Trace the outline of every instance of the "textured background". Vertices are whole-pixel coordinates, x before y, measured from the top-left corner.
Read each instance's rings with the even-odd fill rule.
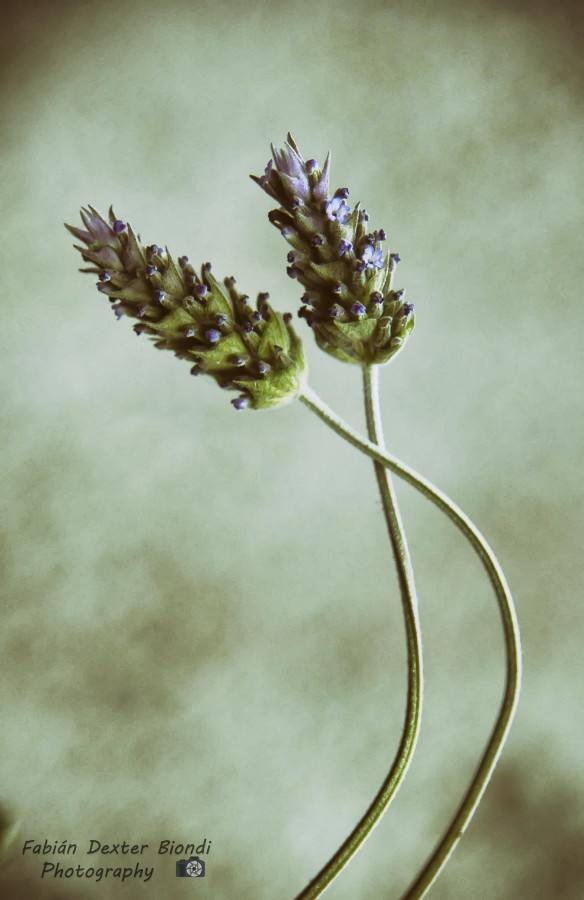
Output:
[[[452,495],[491,539],[514,590],[524,637],[526,673],[522,704],[499,770],[469,831],[431,894],[436,900],[577,898],[584,894],[580,607],[582,482],[582,30],[576,3],[528,3],[208,3],[62,2],[5,4],[2,37],[2,429],[3,605],[0,751],[4,813],[23,819],[23,837],[54,840],[213,841],[205,882],[177,881],[163,856],[150,883],[39,882],[39,859],[16,857],[0,878],[1,898],[205,897],[262,900],[293,897],[339,845],[376,791],[397,745],[403,716],[405,651],[398,596],[371,467],[298,404],[272,413],[235,413],[214,384],[188,378],[187,365],[154,350],[113,318],[79,265],[61,221],[76,222],[79,204],[114,205],[150,241],[213,263],[218,275],[234,274],[249,293],[268,289],[280,309],[295,309],[298,286],[284,275],[285,244],[265,218],[270,202],[246,177],[264,169],[270,139],[280,143],[290,128],[307,157],[333,150],[333,186],[348,185],[403,257],[396,282],[416,305],[418,326],[406,352],[382,374],[382,405],[389,448]],[[398,898],[438,838],[466,787],[496,715],[504,681],[499,617],[484,574],[458,533],[410,489],[399,487],[418,578],[426,651],[426,713],[417,758],[399,799],[330,894],[331,900]],[[312,387],[361,428],[359,371],[319,355],[306,328]]]

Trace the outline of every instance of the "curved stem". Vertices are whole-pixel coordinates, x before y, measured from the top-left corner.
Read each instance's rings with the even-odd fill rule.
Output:
[[[375,461],[380,463],[412,485],[448,516],[470,542],[485,568],[497,598],[503,629],[506,653],[506,682],[501,706],[497,720],[474,776],[447,830],[419,875],[403,896],[402,900],[417,900],[425,895],[444,867],[466,829],[479,804],[499,758],[508,735],[517,706],[521,682],[521,652],[519,628],[510,589],[496,557],[483,535],[463,511],[445,494],[412,469],[371,442],[363,438],[330,409],[307,385],[300,397],[301,401],[337,433]]]
[[[379,487],[383,509],[394,554],[403,606],[407,640],[408,680],[406,714],[403,732],[395,759],[378,793],[368,809],[349,836],[325,866],[298,896],[296,900],[312,900],[323,893],[365,841],[388,808],[396,794],[408,770],[418,737],[421,718],[423,681],[422,670],[422,652],[414,578],[407,542],[391,478],[383,464],[375,461],[375,471]],[[364,367],[363,374],[364,395],[367,425],[370,438],[378,445],[383,446],[383,439],[378,399],[377,368]]]

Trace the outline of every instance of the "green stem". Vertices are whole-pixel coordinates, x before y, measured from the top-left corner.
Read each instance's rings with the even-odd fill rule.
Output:
[[[395,759],[378,793],[368,809],[349,836],[325,866],[298,896],[296,900],[312,900],[323,893],[365,841],[390,805],[404,779],[412,759],[420,728],[423,686],[421,637],[419,628],[414,578],[405,534],[391,478],[383,465],[376,461],[375,468],[385,517],[394,554],[400,587],[407,636],[408,682],[406,714],[403,732]],[[368,431],[371,439],[382,447],[383,441],[378,400],[377,368],[364,367],[363,374],[364,396]]]
[[[422,870],[403,896],[402,900],[417,900],[425,895],[447,862],[467,827],[479,804],[497,763],[508,735],[517,706],[521,682],[521,652],[519,628],[512,598],[507,582],[497,559],[485,538],[464,512],[446,495],[424,478],[397,459],[362,437],[333,412],[307,385],[299,399],[338,434],[358,449],[402,478],[418,490],[448,516],[470,542],[485,568],[497,598],[503,629],[506,653],[506,682],[501,706],[497,720],[472,781],[447,830]]]

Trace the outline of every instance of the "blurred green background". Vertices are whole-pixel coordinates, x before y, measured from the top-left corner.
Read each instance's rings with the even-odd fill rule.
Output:
[[[22,838],[77,841],[213,841],[205,880],[174,879],[174,857],[143,858],[157,869],[150,882],[39,881],[40,858],[17,854],[0,877],[0,896],[12,900],[138,897],[292,898],[345,838],[381,784],[399,741],[405,698],[405,651],[399,599],[372,468],[298,403],[280,411],[235,414],[226,395],[116,322],[80,264],[62,221],[77,222],[79,205],[114,206],[144,237],[235,277],[248,294],[267,289],[278,308],[296,310],[299,288],[284,273],[286,245],[265,218],[271,203],[246,176],[263,171],[270,141],[281,143],[290,128],[307,158],[333,151],[332,187],[348,186],[402,257],[396,281],[416,306],[417,327],[407,349],[382,375],[382,404],[388,448],[443,488],[473,517],[495,548],[515,594],[525,647],[525,686],[515,728],[480,811],[430,896],[437,900],[578,898],[584,895],[580,604],[582,528],[582,14],[577,3],[339,3],[67,2],[5,4],[2,36],[2,430],[3,604],[0,750],[4,814],[23,820]],[[418,755],[394,807],[329,893],[331,900],[395,899],[405,889],[442,832],[468,783],[499,709],[504,661],[498,612],[483,571],[460,535],[411,489],[398,486],[416,569],[426,650],[426,708]],[[302,322],[314,389],[361,428],[360,371],[320,355]]]

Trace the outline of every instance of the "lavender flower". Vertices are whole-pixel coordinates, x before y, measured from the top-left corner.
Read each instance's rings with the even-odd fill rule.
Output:
[[[236,409],[260,409],[283,405],[299,396],[306,377],[302,345],[289,323],[290,319],[273,310],[267,301],[267,293],[259,293],[256,310],[235,288],[234,278],[225,279],[223,287],[212,277],[210,264],[204,264],[199,275],[184,256],[177,265],[167,251],[155,244],[145,248],[129,224],[123,223],[122,229],[111,208],[107,220],[90,207],[81,211],[84,229],[66,226],[80,243],[75,247],[89,266],[81,270],[97,274],[99,292],[106,294],[118,319],[126,316],[141,320],[134,327],[136,334],[146,333],[153,339],[157,348],[170,349],[179,357],[191,362],[191,374],[208,374],[222,387],[243,392],[232,402]],[[156,274],[156,283],[152,284],[153,268]]]
[[[351,211],[350,207],[347,205],[341,197],[335,197],[326,203],[325,210],[328,219],[344,225],[347,221]]]
[[[364,247],[361,257],[362,260],[365,264],[365,269],[382,269],[383,265],[384,255],[381,249],[377,249],[372,245],[369,244]]]
[[[399,257],[397,253],[385,254],[381,246],[387,235],[383,229],[368,231],[369,214],[357,205],[352,208],[345,202],[349,194],[349,188],[340,188],[329,195],[330,153],[321,169],[313,158],[306,163],[290,133],[282,150],[271,149],[273,157],[262,176],[252,178],[279,206],[269,212],[269,218],[293,248],[288,257],[288,275],[303,287],[303,303],[310,297],[310,308],[304,305],[298,313],[313,330],[317,344],[324,350],[342,361],[364,364],[386,364],[404,345],[415,324],[415,318],[411,311],[402,314],[402,294],[392,290],[392,279]]]

